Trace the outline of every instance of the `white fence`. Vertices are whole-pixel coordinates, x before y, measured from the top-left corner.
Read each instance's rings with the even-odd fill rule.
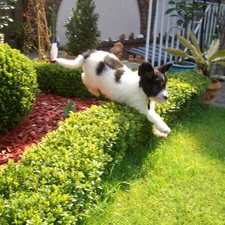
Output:
[[[165,11],[169,8],[168,1],[162,0],[156,0],[156,13],[154,25],[153,36],[153,40],[150,39],[150,35],[151,31],[149,27],[148,28],[146,44],[145,51],[145,58],[150,59],[152,63],[155,62],[155,64],[159,66],[161,63],[165,63],[173,60],[171,55],[168,54],[162,50],[162,46],[171,46],[179,48],[179,42],[176,38],[176,34],[182,34],[183,30],[179,28],[176,24],[177,19],[176,17],[172,17],[165,15]],[[207,47],[211,41],[211,35],[215,33],[217,22],[217,15],[225,14],[225,4],[219,5],[215,3],[207,3],[205,14],[204,18],[200,18],[198,21],[194,21],[190,24],[188,30],[192,29],[196,36],[199,43],[201,39],[201,32],[202,34],[203,46]],[[151,0],[149,2],[149,17],[148,24],[151,24],[153,5],[153,1]]]

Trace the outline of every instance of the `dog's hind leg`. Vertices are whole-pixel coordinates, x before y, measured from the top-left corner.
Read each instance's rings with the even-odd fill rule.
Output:
[[[85,74],[86,73],[82,73],[82,80],[84,84],[88,89],[90,93],[91,93],[97,97],[100,95],[100,94],[99,90],[93,87],[93,86],[87,78]]]
[[[88,89],[90,93],[91,93],[97,97],[101,94],[100,93],[98,89],[95,89],[86,85],[85,85]]]

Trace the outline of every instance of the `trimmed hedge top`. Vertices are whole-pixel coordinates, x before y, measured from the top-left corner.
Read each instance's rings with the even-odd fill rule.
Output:
[[[61,66],[48,63],[40,62],[35,63],[35,67],[37,71],[37,78],[39,86],[40,89],[44,91],[50,91],[51,93],[63,96],[70,97],[87,97],[91,96],[90,92],[87,89],[82,82],[81,76],[82,70],[83,69],[70,69],[64,68]]]
[[[151,135],[151,125],[146,121],[145,117],[136,112],[132,108],[111,103],[100,107],[95,106],[83,113],[72,113],[65,123],[61,123],[58,129],[50,133],[35,147],[29,149],[23,156],[22,162],[17,165],[10,163],[0,174],[0,224],[14,224],[16,220],[18,224],[23,224],[27,221],[31,224],[75,224],[83,219],[87,216],[89,208],[93,206],[100,197],[102,180],[101,179],[104,172],[106,174],[110,167],[121,159],[127,149],[131,150],[135,150],[145,143]]]
[[[36,73],[35,69],[33,65],[33,61],[28,58],[22,54],[17,50],[11,48],[6,44],[1,44],[0,47],[0,132],[8,130],[14,127],[22,122],[27,115],[31,112],[34,102],[35,98],[38,93],[38,87]]]
[[[38,145],[31,148],[24,153],[22,160],[19,164],[13,164],[11,161],[8,166],[3,168],[0,174],[0,224],[33,224],[37,225],[42,224],[80,224],[88,215],[89,211],[97,202],[103,193],[102,186],[102,177],[107,175],[112,167],[121,162],[127,151],[136,151],[153,137],[152,132],[152,126],[145,116],[140,114],[135,110],[129,107],[115,103],[110,103],[98,107],[94,106],[88,110],[82,113],[71,113],[69,118],[59,124],[59,128],[55,131],[48,133],[46,137],[42,139]],[[170,95],[170,99],[168,103],[157,107],[157,111],[164,117],[165,121],[169,124],[173,123],[182,116],[187,116],[193,108],[199,106],[199,99],[209,81],[205,77],[192,73],[186,73],[179,75],[170,75],[168,84]],[[197,78],[198,82],[193,87],[191,86]]]

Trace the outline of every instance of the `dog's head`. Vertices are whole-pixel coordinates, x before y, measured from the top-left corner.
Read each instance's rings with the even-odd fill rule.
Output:
[[[140,75],[140,80],[139,84],[140,86],[148,97],[148,98],[153,100],[157,102],[158,103],[162,103],[166,102],[169,96],[168,91],[167,93],[166,87],[167,79],[165,75],[165,72],[169,70],[169,69],[172,65],[172,63],[166,64],[162,66],[154,68],[153,68],[151,64],[147,62],[143,62],[139,67],[138,72],[139,77]]]

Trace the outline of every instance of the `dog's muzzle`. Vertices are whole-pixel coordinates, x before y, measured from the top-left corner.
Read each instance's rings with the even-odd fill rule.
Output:
[[[169,95],[168,92],[164,94],[163,97],[166,101],[169,99]]]
[[[167,91],[168,90],[164,90],[162,91],[156,96],[155,100],[159,103],[164,103],[169,99],[169,95]]]

